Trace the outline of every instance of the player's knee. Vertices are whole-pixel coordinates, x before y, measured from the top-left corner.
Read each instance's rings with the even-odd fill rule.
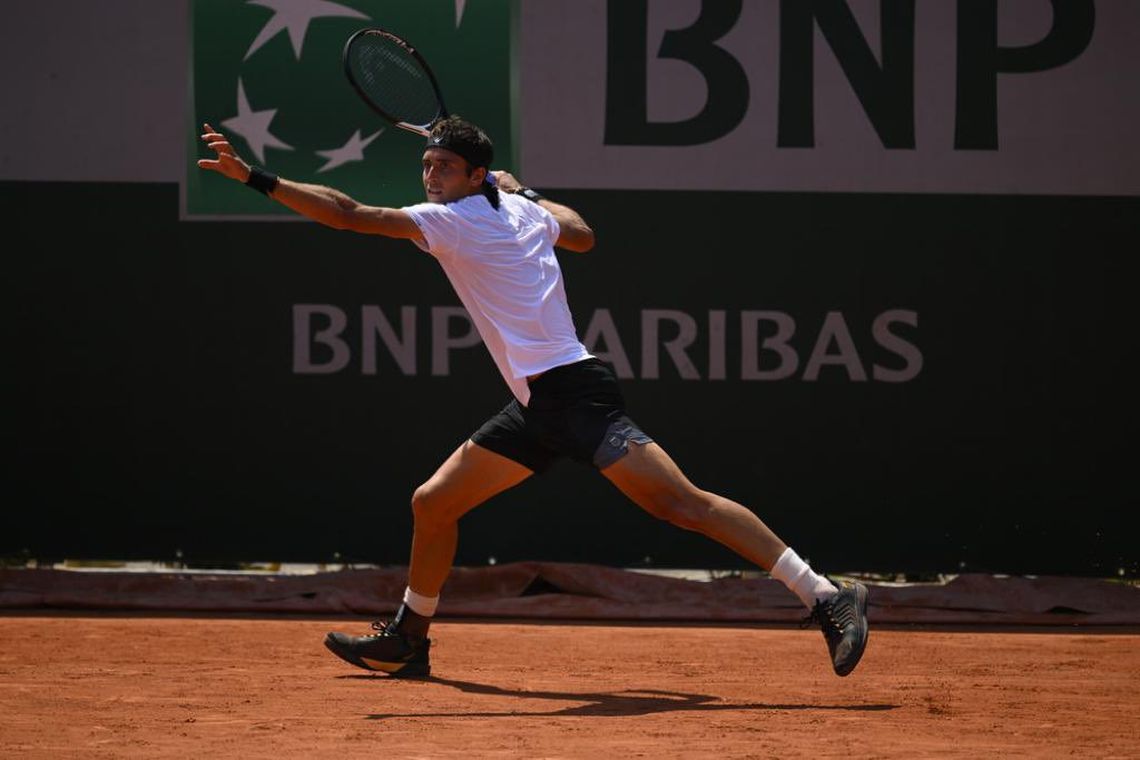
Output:
[[[416,489],[412,497],[412,506],[413,516],[416,527],[420,529],[438,527],[444,523],[444,506],[436,496],[434,489],[425,483]]]
[[[659,494],[654,497],[652,506],[649,511],[657,517],[684,529],[698,531],[707,523],[712,507],[711,502],[701,491],[694,489],[671,491]]]

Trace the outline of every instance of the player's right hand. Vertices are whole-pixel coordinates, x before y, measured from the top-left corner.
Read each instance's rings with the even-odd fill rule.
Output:
[[[199,168],[215,171],[228,177],[244,183],[248,180],[251,166],[237,155],[233,147],[223,135],[206,123],[201,138],[215,153],[216,159],[198,159],[197,164]]]

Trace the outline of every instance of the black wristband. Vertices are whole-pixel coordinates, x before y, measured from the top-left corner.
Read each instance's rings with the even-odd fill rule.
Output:
[[[545,197],[528,187],[523,186],[518,189],[517,194],[521,195],[529,200],[536,203],[545,199]]]
[[[257,166],[251,166],[249,177],[245,184],[250,187],[268,196],[277,186],[279,181],[278,176]]]

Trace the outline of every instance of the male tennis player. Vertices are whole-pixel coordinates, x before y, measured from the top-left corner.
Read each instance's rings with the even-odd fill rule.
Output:
[[[335,189],[283,179],[241,160],[225,137],[206,124],[203,139],[216,155],[197,164],[244,183],[305,216],[330,227],[409,240],[438,259],[515,398],[465,441],[412,496],[414,522],[408,583],[402,604],[392,621],[372,623],[374,632],[363,636],[329,633],[324,644],[335,654],[353,665],[398,676],[427,676],[430,672],[428,630],[456,552],[459,518],[484,501],[567,457],[593,466],[637,504],[656,517],[715,539],[779,579],[811,610],[810,618],[822,627],[836,674],[844,677],[858,665],[868,639],[867,590],[861,583],[834,584],[816,573],[748,508],[693,485],[668,455],[627,416],[614,373],[579,341],[569,310],[554,246],[581,253],[594,247],[594,233],[578,213],[523,186],[507,172],[493,172],[494,184],[487,180],[494,153],[491,141],[479,127],[453,116],[433,127],[422,156],[422,176],[427,202],[401,208],[365,206]]]

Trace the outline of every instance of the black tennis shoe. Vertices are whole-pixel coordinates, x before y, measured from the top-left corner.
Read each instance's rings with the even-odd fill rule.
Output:
[[[804,622],[805,627],[813,622],[819,624],[826,639],[835,673],[840,676],[845,676],[852,672],[863,655],[869,635],[868,621],[866,613],[868,589],[861,583],[840,582],[838,594],[827,601],[817,601],[810,615]]]
[[[376,621],[371,624],[376,633],[360,636],[352,636],[335,632],[327,634],[324,645],[337,656],[349,663],[368,670],[385,672],[394,677],[426,677],[430,675],[429,651],[431,639],[407,636],[387,621]]]

